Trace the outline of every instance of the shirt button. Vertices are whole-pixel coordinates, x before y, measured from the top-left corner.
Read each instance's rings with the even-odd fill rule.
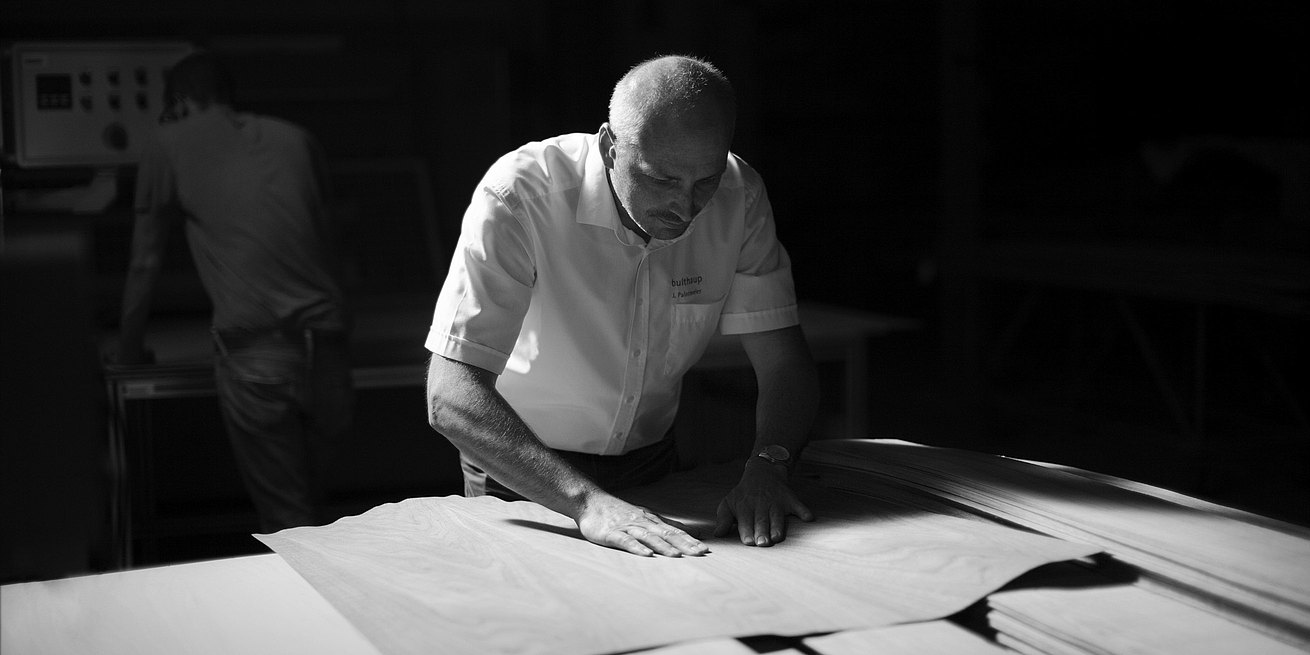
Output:
[[[635,398],[635,396],[634,395],[630,395],[626,397],[626,402],[630,404],[630,403],[634,402]]]
[[[642,352],[641,349],[635,349],[633,352],[633,356],[636,357],[640,357]]]

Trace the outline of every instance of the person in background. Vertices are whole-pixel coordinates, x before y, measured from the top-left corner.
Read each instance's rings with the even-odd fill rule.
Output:
[[[278,119],[238,111],[232,106],[233,82],[224,64],[213,53],[199,52],[183,58],[166,74],[166,108],[153,140],[143,148],[137,179],[131,257],[123,295],[119,343],[115,359],[118,364],[149,363],[153,358],[144,345],[150,302],[160,271],[169,230],[182,221],[198,274],[211,302],[216,386],[224,424],[242,477],[265,533],[322,521],[323,472],[332,448],[349,430],[353,409],[348,340],[349,318],[336,272],[335,239],[325,200],[328,194],[324,157],[312,136],[300,127]]]
[[[776,238],[771,206],[760,175],[729,150],[735,126],[736,97],[726,77],[710,63],[694,57],[668,56],[641,62],[614,86],[607,120],[595,134],[570,134],[528,144],[500,158],[483,177],[464,216],[461,236],[425,343],[430,352],[427,401],[431,426],[460,449],[467,494],[529,499],[574,519],[587,540],[640,555],[701,555],[709,550],[701,541],[652,512],[619,499],[612,492],[656,480],[678,468],[672,429],[683,376],[701,355],[715,331],[739,335],[758,380],[757,438],[738,484],[719,505],[716,535],[736,533],[744,545],[768,546],[786,538],[787,516],[813,517],[788,486],[789,471],[805,443],[818,406],[817,373],[801,331],[789,257]]]

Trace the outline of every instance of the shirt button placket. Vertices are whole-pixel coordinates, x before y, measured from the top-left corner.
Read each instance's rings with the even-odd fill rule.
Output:
[[[626,373],[621,397],[623,401],[619,407],[613,444],[616,449],[621,448],[620,441],[630,435],[631,426],[634,421],[638,396],[642,387],[648,347],[648,310],[649,277],[646,257],[643,258],[638,267],[634,288],[634,302],[631,357]]]

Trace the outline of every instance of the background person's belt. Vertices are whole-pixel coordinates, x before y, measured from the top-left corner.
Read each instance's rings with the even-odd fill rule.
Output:
[[[220,329],[212,328],[211,332],[220,350],[241,349],[258,345],[277,344],[310,345],[317,343],[333,343],[344,342],[347,338],[345,330],[328,330],[313,328],[273,328],[256,330],[238,329]]]

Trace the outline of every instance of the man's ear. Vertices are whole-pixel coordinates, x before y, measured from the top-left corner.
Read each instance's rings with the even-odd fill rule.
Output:
[[[603,123],[598,133],[600,153],[604,164],[607,169],[613,169],[616,155],[615,148],[616,148],[615,139],[608,123]]]

